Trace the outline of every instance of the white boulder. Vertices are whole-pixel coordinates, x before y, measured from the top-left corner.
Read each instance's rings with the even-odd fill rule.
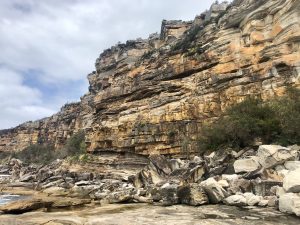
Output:
[[[263,197],[261,196],[254,195],[253,193],[247,192],[248,193],[244,193],[243,195],[246,199],[246,201],[247,205],[251,206],[258,205],[261,201],[262,199],[263,201]]]
[[[288,194],[281,195],[279,199],[279,210],[282,212],[291,214],[295,214],[298,216],[300,216],[300,196],[299,194],[291,193],[286,193]]]
[[[215,204],[220,202],[225,198],[229,195],[228,194],[226,190],[213,178],[210,178],[204,181],[200,184],[203,188],[208,196],[209,200],[209,202]]]
[[[245,206],[247,205],[247,201],[245,197],[241,195],[234,195],[230,196],[225,199],[224,200],[223,202],[228,205],[235,206]]]
[[[277,198],[278,197],[282,195],[286,194],[286,192],[283,187],[281,187],[277,186],[276,188],[276,192],[275,190],[276,194]]]
[[[295,150],[277,145],[261,145],[258,150],[258,151],[257,155],[259,159],[259,163],[265,168],[272,168],[289,160],[294,160],[298,157],[298,152]]]
[[[285,161],[284,167],[288,170],[295,170],[300,168],[300,161],[287,161],[286,163]]]
[[[233,165],[234,167],[235,173],[252,172],[258,170],[261,166],[258,161],[258,157],[254,156],[252,157],[236,160]]]
[[[299,193],[300,191],[300,168],[289,172],[285,177],[283,181],[283,187],[286,192],[290,192]]]

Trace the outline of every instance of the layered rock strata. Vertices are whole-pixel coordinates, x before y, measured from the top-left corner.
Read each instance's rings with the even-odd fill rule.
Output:
[[[88,93],[82,97],[79,103],[67,105],[57,114],[42,120],[23,124],[13,129],[0,132],[0,151],[18,151],[33,143],[51,141],[57,146],[61,146],[71,134],[81,129],[86,131],[86,142],[90,152],[129,152],[142,155],[159,154],[178,156],[188,156],[197,151],[197,140],[200,134],[202,123],[217,118],[228,106],[241,101],[248,96],[256,96],[266,100],[274,96],[281,96],[288,85],[299,86],[300,72],[300,2],[293,0],[275,0],[271,1],[236,0],[229,4],[213,5],[210,10],[198,16],[193,22],[163,21],[161,35],[153,34],[146,40],[140,39],[117,45],[103,52],[96,62],[96,70],[87,76],[90,84]]]

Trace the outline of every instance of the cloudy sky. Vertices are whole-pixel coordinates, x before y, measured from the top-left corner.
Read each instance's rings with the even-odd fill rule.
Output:
[[[34,120],[48,116],[58,111],[64,103],[78,101],[80,96],[87,92],[88,86],[86,75],[94,69],[95,60],[102,51],[120,41],[124,42],[129,39],[134,39],[139,37],[146,38],[150,33],[159,32],[162,19],[179,19],[188,20],[192,19],[210,6],[214,0],[83,0],[0,0],[0,129],[12,127],[29,120]]]

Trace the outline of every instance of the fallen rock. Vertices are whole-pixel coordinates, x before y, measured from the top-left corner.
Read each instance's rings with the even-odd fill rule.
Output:
[[[290,171],[285,177],[283,181],[283,187],[286,192],[292,192],[296,193],[300,192],[300,168],[293,171]]]
[[[202,205],[208,203],[208,198],[203,188],[198,184],[191,184],[183,186],[182,186],[178,188],[178,193],[177,193],[180,203],[189,205],[193,206],[197,206]]]
[[[153,203],[153,199],[148,197],[138,196],[139,195],[134,195],[133,198],[136,202],[141,203],[146,203],[150,204]]]
[[[121,203],[128,202],[132,200],[134,195],[133,190],[134,189],[126,189],[128,190],[117,191],[119,192],[114,192],[106,196],[106,200],[110,203],[112,204],[115,203]]]
[[[272,192],[272,187],[277,186],[282,186],[282,182],[278,181],[268,180],[264,180],[256,179],[251,182],[253,186],[254,194],[258,195],[259,196],[271,196],[277,194]]]
[[[179,169],[184,165],[184,162],[182,160],[178,159],[171,159],[169,163],[169,165],[172,171]]]
[[[250,180],[242,179],[244,178],[241,178],[237,179],[233,179],[233,180],[229,182],[230,187],[227,189],[230,194],[243,193],[248,192],[252,192],[252,185]]]
[[[266,169],[275,167],[277,165],[282,164],[287,161],[290,160],[296,159],[298,154],[297,151],[277,145],[261,145],[258,150],[258,151],[257,155],[259,159],[259,163]]]
[[[52,187],[48,188],[42,191],[50,196],[65,196],[69,193],[68,190],[64,189],[66,188],[56,187]]]
[[[168,184],[163,185],[160,190],[161,200],[162,204],[165,206],[169,206],[174,205],[179,203],[177,193],[177,185],[173,185],[166,183]]]
[[[292,171],[293,170],[299,169],[300,167],[300,161],[287,161],[286,163],[285,161],[284,167],[288,170]]]
[[[268,206],[269,200],[265,199],[262,199],[258,204],[258,206],[263,207],[264,207]]]
[[[201,180],[205,173],[205,169],[204,166],[200,165],[198,166],[197,166],[189,170],[184,174],[183,179],[190,183],[196,183]]]
[[[254,156],[251,157],[243,159],[236,160],[233,165],[234,167],[235,173],[239,173],[252,172],[257,170],[260,169],[261,166],[258,161],[259,160],[258,157]]]
[[[300,216],[300,196],[299,194],[291,193],[286,193],[288,194],[281,195],[279,199],[279,210],[282,212],[291,214],[295,214],[298,216]]]
[[[276,187],[276,196],[278,197],[282,195],[286,194],[286,192],[283,187]]]
[[[150,155],[149,158],[151,166],[152,166],[156,169],[159,174],[165,174],[167,175],[171,173],[171,168],[170,168],[168,160],[162,155]]]
[[[224,188],[228,188],[230,186],[228,182],[226,181],[228,180],[219,180],[218,183],[220,185]]]
[[[262,200],[263,198],[260,196],[254,195],[253,193],[247,192],[249,193],[244,193],[243,195],[246,199],[246,201],[247,205],[252,206],[258,205]]]
[[[247,205],[247,201],[245,197],[241,195],[234,195],[230,196],[223,200],[225,201],[223,201],[226,205],[237,206],[245,206]]]
[[[225,198],[229,196],[229,195],[225,189],[213,178],[210,178],[206,180],[202,182],[201,181],[201,185],[205,191],[208,196],[209,200],[209,202],[215,204],[220,202]]]
[[[278,198],[275,196],[269,196],[267,197],[268,201],[268,206],[270,207],[274,207],[278,206]]]

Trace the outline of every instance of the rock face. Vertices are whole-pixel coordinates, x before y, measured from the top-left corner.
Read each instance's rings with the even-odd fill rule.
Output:
[[[197,151],[197,141],[201,124],[217,117],[229,106],[244,99],[248,96],[257,96],[265,100],[273,96],[283,95],[286,85],[293,84],[299,87],[300,67],[299,45],[300,31],[300,2],[291,0],[257,1],[248,0],[242,1],[236,0],[229,4],[213,5],[209,11],[198,16],[192,22],[164,21],[161,35],[153,34],[147,40],[139,39],[114,46],[104,51],[96,61],[96,70],[88,75],[89,85],[89,92],[82,97],[80,102],[64,106],[60,112],[48,118],[33,122],[29,122],[12,129],[0,132],[0,151],[18,151],[31,144],[51,141],[57,146],[62,145],[71,134],[81,129],[87,132],[86,142],[90,152],[129,152],[142,155],[159,154],[178,156],[189,156]]]

